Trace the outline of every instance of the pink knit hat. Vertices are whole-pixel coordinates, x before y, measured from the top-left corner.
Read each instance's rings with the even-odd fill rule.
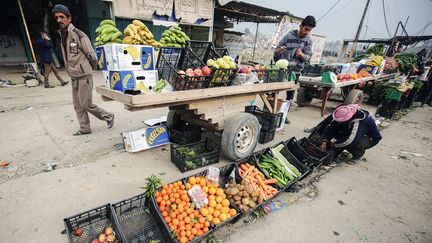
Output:
[[[352,117],[357,111],[360,107],[358,104],[349,104],[351,105],[346,105],[340,106],[336,108],[332,115],[334,120],[337,122],[345,122],[351,119]]]

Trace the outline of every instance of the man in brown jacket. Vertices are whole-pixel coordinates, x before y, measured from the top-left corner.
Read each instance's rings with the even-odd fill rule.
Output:
[[[61,37],[61,47],[65,65],[68,73],[72,81],[72,93],[74,109],[75,109],[80,126],[80,130],[74,133],[75,136],[80,135],[89,134],[91,133],[90,122],[88,113],[90,113],[99,119],[107,122],[107,127],[112,128],[114,121],[114,114],[111,113],[93,104],[92,99],[93,82],[92,77],[92,73],[97,65],[97,59],[90,41],[87,35],[73,26],[69,9],[65,6],[57,3],[52,10],[56,21],[59,24],[60,28],[59,32]]]

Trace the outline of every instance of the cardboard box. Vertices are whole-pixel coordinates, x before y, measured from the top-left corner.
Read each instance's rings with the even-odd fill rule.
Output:
[[[109,88],[111,88],[110,86],[110,82],[109,71],[102,71],[103,81],[104,79],[105,88],[111,89]]]
[[[358,68],[357,67],[357,72],[355,73],[366,72],[367,72],[372,75],[375,75],[378,70],[379,67],[366,65],[367,64],[360,64]]]
[[[114,44],[108,44],[96,48],[96,54],[98,61],[98,66],[99,70],[116,71],[129,70],[133,71],[146,70],[155,70],[156,62],[156,52],[152,46],[140,45]]]
[[[144,93],[150,92],[159,79],[158,78],[158,71],[109,71],[110,88],[116,90],[123,92],[130,90],[139,90]]]
[[[121,134],[123,141],[124,150],[128,152],[136,152],[160,146],[169,143],[168,130],[166,126],[154,126],[156,127],[151,127],[138,130],[130,132],[126,132]]]

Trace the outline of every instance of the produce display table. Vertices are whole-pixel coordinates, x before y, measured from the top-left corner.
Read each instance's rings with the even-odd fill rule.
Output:
[[[326,113],[325,110],[327,101],[333,93],[336,88],[340,88],[342,96],[344,99],[344,104],[352,104],[356,103],[361,104],[363,97],[363,93],[372,88],[374,83],[379,82],[393,78],[395,74],[382,74],[374,76],[365,78],[361,78],[349,81],[343,82],[331,83],[321,82],[321,77],[312,77],[300,76],[299,79],[300,87],[298,91],[297,98],[297,102],[299,106],[308,106],[311,102],[313,98],[322,98],[321,114],[323,117]],[[366,84],[362,87],[358,84]]]
[[[140,95],[131,95],[105,88],[104,86],[97,86],[96,90],[102,97],[104,101],[113,100],[123,103],[127,110],[133,111],[164,107],[169,107],[169,111],[167,119],[167,125],[170,126],[182,121],[201,126],[214,131],[222,132],[222,136],[221,151],[229,158],[235,160],[246,157],[252,153],[256,146],[260,130],[260,126],[257,119],[251,114],[245,112],[245,106],[252,105],[258,94],[268,109],[271,113],[277,113],[278,101],[278,95],[280,91],[294,90],[299,87],[291,82],[276,82],[274,83],[268,83],[249,85],[221,87],[170,92],[164,93],[151,93]]]

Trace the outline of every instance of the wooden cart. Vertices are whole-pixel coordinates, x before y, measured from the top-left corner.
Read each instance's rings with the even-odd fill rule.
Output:
[[[345,82],[331,83],[321,82],[321,77],[310,77],[300,76],[299,81],[300,87],[297,94],[297,104],[300,106],[308,106],[314,98],[322,98],[321,115],[324,116],[327,102],[330,97],[333,93],[336,88],[340,88],[342,96],[344,100],[344,104],[354,104],[356,103],[361,104],[365,92],[369,92],[373,87],[376,82],[380,82],[394,77],[394,74],[385,74],[381,75],[378,75],[366,78],[363,78]],[[364,88],[359,86],[360,83],[364,83]]]
[[[222,133],[221,150],[227,157],[233,160],[244,158],[252,154],[256,146],[259,137],[260,127],[257,118],[253,115],[245,112],[245,106],[252,104],[255,100],[257,95],[260,96],[268,110],[272,113],[277,113],[278,92],[298,89],[296,84],[289,82],[277,82],[275,83],[270,83],[202,89],[171,92],[165,93],[152,93],[140,95],[129,95],[100,86],[96,86],[96,91],[100,94],[105,101],[112,100],[118,101],[124,104],[125,109],[133,111],[164,107],[169,107],[169,112],[167,118],[167,125],[170,126],[180,121],[184,121],[204,127],[208,129]]]

